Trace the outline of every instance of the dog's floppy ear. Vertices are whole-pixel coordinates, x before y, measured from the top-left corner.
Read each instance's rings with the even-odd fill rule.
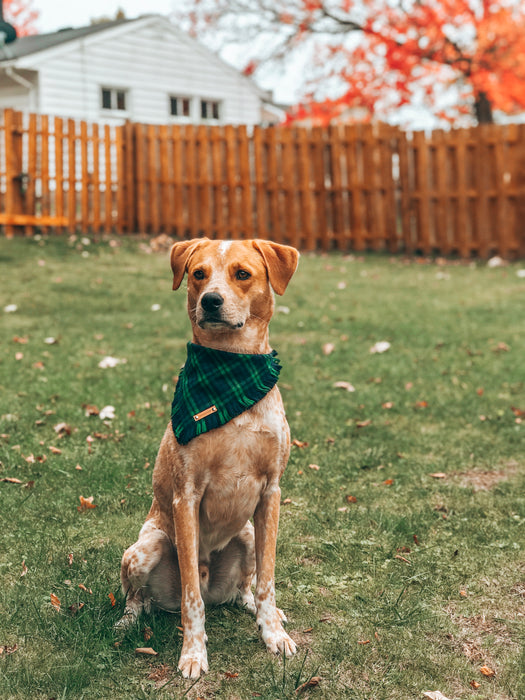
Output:
[[[259,239],[252,240],[254,246],[262,256],[265,262],[270,283],[275,292],[280,295],[284,294],[287,286],[298,265],[299,254],[296,248]]]
[[[170,256],[171,267],[173,272],[173,290],[177,290],[180,286],[184,277],[189,259],[197,246],[205,239],[197,239],[177,242],[172,246]]]

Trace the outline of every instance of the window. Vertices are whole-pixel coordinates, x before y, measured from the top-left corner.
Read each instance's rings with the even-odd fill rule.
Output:
[[[127,91],[123,89],[111,88],[107,88],[103,87],[101,90],[101,103],[103,109],[125,111],[127,110]]]
[[[170,96],[170,115],[177,117],[191,117],[191,99],[187,97],[177,96]]]
[[[206,100],[202,99],[201,102],[201,120],[220,120],[220,104],[218,101],[210,100]]]

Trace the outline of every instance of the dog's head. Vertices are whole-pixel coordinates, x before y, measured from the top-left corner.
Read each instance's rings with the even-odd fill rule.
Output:
[[[220,346],[248,346],[260,344],[261,329],[265,333],[273,311],[274,303],[271,287],[278,294],[283,294],[297,266],[299,254],[294,248],[262,240],[234,241],[214,241],[206,239],[176,242],[171,250],[171,265],[173,272],[173,289],[178,289],[186,273],[188,277],[188,313],[193,326],[194,336],[204,344],[217,346],[217,338]],[[260,349],[250,349],[251,353]]]

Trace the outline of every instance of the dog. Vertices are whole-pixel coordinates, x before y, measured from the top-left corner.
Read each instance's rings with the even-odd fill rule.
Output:
[[[122,556],[121,582],[127,605],[118,626],[124,629],[152,606],[169,611],[181,610],[183,641],[178,667],[184,677],[195,679],[208,670],[204,605],[237,602],[254,614],[268,651],[292,657],[297,646],[284,629],[285,615],[276,607],[274,573],[281,490],[279,483],[290,454],[290,434],[279,390],[274,384],[262,398],[223,424],[205,431],[203,415],[212,422],[219,410],[206,405],[191,419],[204,430],[182,445],[175,433],[180,424],[173,418],[162,439],[153,473],[153,502],[138,539]],[[178,289],[187,273],[187,309],[193,332],[192,350],[196,352],[221,354],[236,361],[271,357],[268,326],[275,306],[273,291],[282,296],[297,266],[299,255],[294,248],[264,240],[224,241],[200,239],[174,243],[170,255],[174,290]],[[189,356],[178,382],[188,366]],[[255,576],[255,597],[251,584]]]

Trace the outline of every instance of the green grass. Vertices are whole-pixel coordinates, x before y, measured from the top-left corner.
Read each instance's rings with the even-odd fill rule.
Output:
[[[228,606],[207,610],[210,673],[192,686],[175,672],[181,645],[178,616],[151,614],[119,642],[112,629],[124,606],[118,583],[121,552],[135,540],[150,504],[152,464],[169,415],[174,376],[178,374],[189,332],[183,291],[172,293],[167,255],[148,255],[138,241],[83,243],[51,238],[40,240],[0,240],[0,479],[17,478],[23,483],[0,483],[0,698],[294,698],[296,687],[319,675],[319,684],[304,691],[302,697],[386,700],[420,698],[423,691],[439,689],[449,699],[517,700],[524,697],[525,533],[524,427],[510,407],[525,410],[525,280],[515,275],[520,264],[490,270],[485,264],[435,266],[377,256],[354,259],[305,256],[284,298],[276,301],[291,311],[274,315],[271,337],[283,363],[281,386],[293,437],[309,446],[294,447],[282,484],[283,499],[276,574],[278,603],[289,615],[288,629],[300,646],[296,657],[285,662],[267,655],[250,615]],[[106,425],[96,416],[86,416],[85,404],[115,407],[116,417]],[[106,354],[127,360],[113,369],[100,369],[97,365]],[[371,345],[385,339],[392,345],[385,354],[370,354]],[[78,512],[80,496],[93,497],[96,508]],[[153,646],[158,657],[135,656],[139,646]],[[72,433],[60,438],[53,427],[65,421]],[[332,388],[335,381],[352,382],[355,392]],[[497,675],[487,679],[479,670],[485,664]],[[60,613],[51,606],[51,593],[61,601]],[[336,346],[328,356],[321,349],[326,342]],[[1,311],[10,303],[18,305],[14,314]],[[144,627],[150,627],[154,637],[144,642]]]

